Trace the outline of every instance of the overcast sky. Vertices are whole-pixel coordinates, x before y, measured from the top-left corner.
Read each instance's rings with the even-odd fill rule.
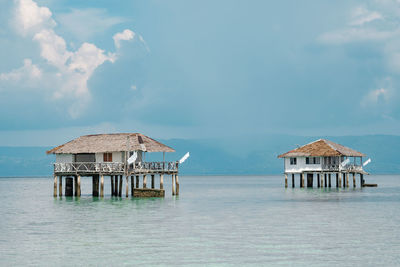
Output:
[[[261,1],[203,0],[199,1],[151,0],[142,1],[0,0],[0,145],[55,145],[84,134],[110,132],[140,132],[155,138],[196,138],[271,134],[320,135],[400,134],[400,2],[394,0],[350,1],[311,0],[301,1]]]

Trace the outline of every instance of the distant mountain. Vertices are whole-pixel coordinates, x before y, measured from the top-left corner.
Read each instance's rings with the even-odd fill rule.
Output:
[[[379,135],[331,137],[327,136],[319,137],[311,137],[280,135],[266,135],[264,136],[254,136],[220,139],[181,139],[159,140],[175,149],[176,153],[166,153],[166,160],[177,160],[189,151],[191,156],[180,168],[181,174],[215,174],[219,175],[226,174],[278,174],[283,172],[283,160],[277,158],[278,155],[293,149],[298,145],[306,144],[320,138],[325,138],[367,154],[373,160],[366,168],[367,172],[383,174],[400,173],[400,162],[398,155],[400,148],[400,136]],[[48,176],[52,174],[52,165],[55,156],[44,154],[50,147],[0,147],[0,176]],[[146,160],[162,160],[162,153],[148,153]]]

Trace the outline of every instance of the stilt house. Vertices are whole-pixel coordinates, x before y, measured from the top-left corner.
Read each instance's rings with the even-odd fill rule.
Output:
[[[128,187],[129,182],[128,177],[131,176],[131,192],[132,196],[164,196],[163,183],[163,175],[167,174],[172,176],[173,184],[173,195],[179,194],[178,169],[178,162],[165,162],[165,152],[176,152],[173,148],[167,146],[151,138],[139,133],[119,133],[117,134],[101,134],[81,136],[71,141],[47,151],[47,154],[55,154],[56,158],[54,165],[54,196],[57,196],[57,179],[59,179],[59,195],[62,196],[62,178],[67,177],[74,178],[75,196],[80,196],[81,192],[80,187],[80,182],[81,176],[91,176],[93,179],[93,196],[99,196],[99,177],[101,178],[100,187],[100,197],[104,196],[104,176],[109,176],[111,183],[111,195],[116,196],[122,196],[123,175],[126,177],[126,196],[128,197],[129,190]],[[163,161],[157,162],[146,162],[145,157],[148,152],[163,152]],[[155,189],[154,178],[155,174],[160,175],[160,189]],[[147,182],[146,175],[151,175],[152,181],[151,188],[147,189]],[[139,176],[143,176],[143,188],[139,190]],[[136,175],[136,188],[134,185],[134,178]],[[68,185],[66,183],[66,193]]]
[[[288,175],[291,175],[292,179],[292,187],[295,187],[295,176],[298,175],[300,179],[300,188],[305,186],[304,176],[307,175],[307,187],[313,187],[313,181],[316,174],[317,178],[317,187],[331,187],[331,176],[336,174],[336,187],[341,187],[343,177],[343,187],[349,187],[349,174],[353,174],[353,186],[356,187],[355,175],[360,174],[360,186],[364,184],[363,175],[367,174],[363,169],[363,164],[362,159],[366,155],[362,153],[336,143],[323,139],[321,139],[282,154],[277,157],[285,159],[284,160],[285,187],[288,187]]]

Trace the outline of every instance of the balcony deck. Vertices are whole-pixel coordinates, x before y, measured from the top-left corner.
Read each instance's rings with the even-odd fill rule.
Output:
[[[140,162],[128,165],[121,162],[106,162],[102,163],[88,162],[75,162],[73,163],[54,163],[54,174],[57,175],[91,175],[95,174],[106,175],[119,175],[154,174],[174,174],[178,173],[178,166],[177,162]]]

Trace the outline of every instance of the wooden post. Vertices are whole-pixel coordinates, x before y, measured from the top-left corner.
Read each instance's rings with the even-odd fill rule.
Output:
[[[356,184],[355,173],[352,173],[353,177],[353,187],[356,188]]]
[[[163,189],[163,185],[164,183],[163,178],[163,174],[160,174],[160,189]]]
[[[82,176],[78,175],[78,197],[82,196],[81,195],[81,177]]]
[[[301,173],[300,177],[301,181],[300,179],[301,187],[302,188],[304,188],[305,185],[303,184],[305,184],[304,173]]]
[[[289,187],[288,186],[288,176],[286,172],[285,174],[285,188]]]
[[[172,176],[172,195],[175,195],[175,177],[173,173]]]
[[[132,174],[131,179],[131,196],[135,195],[134,194],[134,177]]]
[[[317,173],[317,187],[320,188],[320,175],[321,174]]]
[[[139,175],[137,175],[136,178],[136,188],[139,188]]]
[[[62,176],[59,176],[60,180],[59,178],[59,195],[61,198],[63,194],[62,191]]]
[[[342,175],[339,171],[338,176],[339,176],[338,179],[339,188],[342,187],[342,183],[341,178],[342,180]]]
[[[102,173],[101,177],[100,190],[100,197],[102,197],[103,199],[104,195],[104,177]]]
[[[96,174],[92,176],[92,196],[94,197],[98,197],[99,195],[99,176],[100,175]]]
[[[118,176],[116,175],[114,175],[114,196],[118,196]]]
[[[329,173],[328,176],[328,182],[329,184],[328,185],[330,189],[331,187],[331,173]]]
[[[179,195],[179,183],[178,172],[175,176],[176,191],[176,195]]]
[[[74,196],[76,197],[78,195],[77,184],[78,184],[77,181],[77,176],[74,176]]]
[[[53,196],[56,197],[57,197],[57,177],[58,176],[54,175],[54,187]]]
[[[73,178],[71,177],[66,177],[65,180],[65,196],[68,197],[72,197],[73,195]]]
[[[349,174],[350,173],[346,172],[346,187],[349,187]]]
[[[328,174],[324,173],[324,187],[326,188],[328,184],[327,183],[327,175]]]
[[[123,177],[121,174],[120,176],[119,183],[120,181],[119,186],[119,197],[122,197],[122,189]]]
[[[147,180],[146,175],[143,175],[143,188],[147,188]]]
[[[295,188],[295,175],[296,174],[292,173],[292,188]]]
[[[336,186],[338,189],[339,185],[339,175],[340,174],[336,173]]]
[[[151,176],[151,188],[154,189],[155,187],[155,178],[153,173]]]
[[[320,180],[321,188],[325,187],[324,186],[324,180],[323,179],[324,175],[322,172],[320,176]]]
[[[314,174],[312,173],[307,173],[307,188],[312,188],[313,186],[313,178]]]
[[[361,189],[364,185],[364,182],[363,175],[364,174],[360,173],[360,187]]]
[[[110,177],[111,191],[111,196],[114,196],[114,182],[112,174]]]
[[[124,176],[126,177],[126,197],[130,196],[129,195],[129,176],[128,175]]]
[[[343,176],[343,186],[345,189],[346,185],[346,179],[345,178],[346,174],[344,172],[342,176]]]

